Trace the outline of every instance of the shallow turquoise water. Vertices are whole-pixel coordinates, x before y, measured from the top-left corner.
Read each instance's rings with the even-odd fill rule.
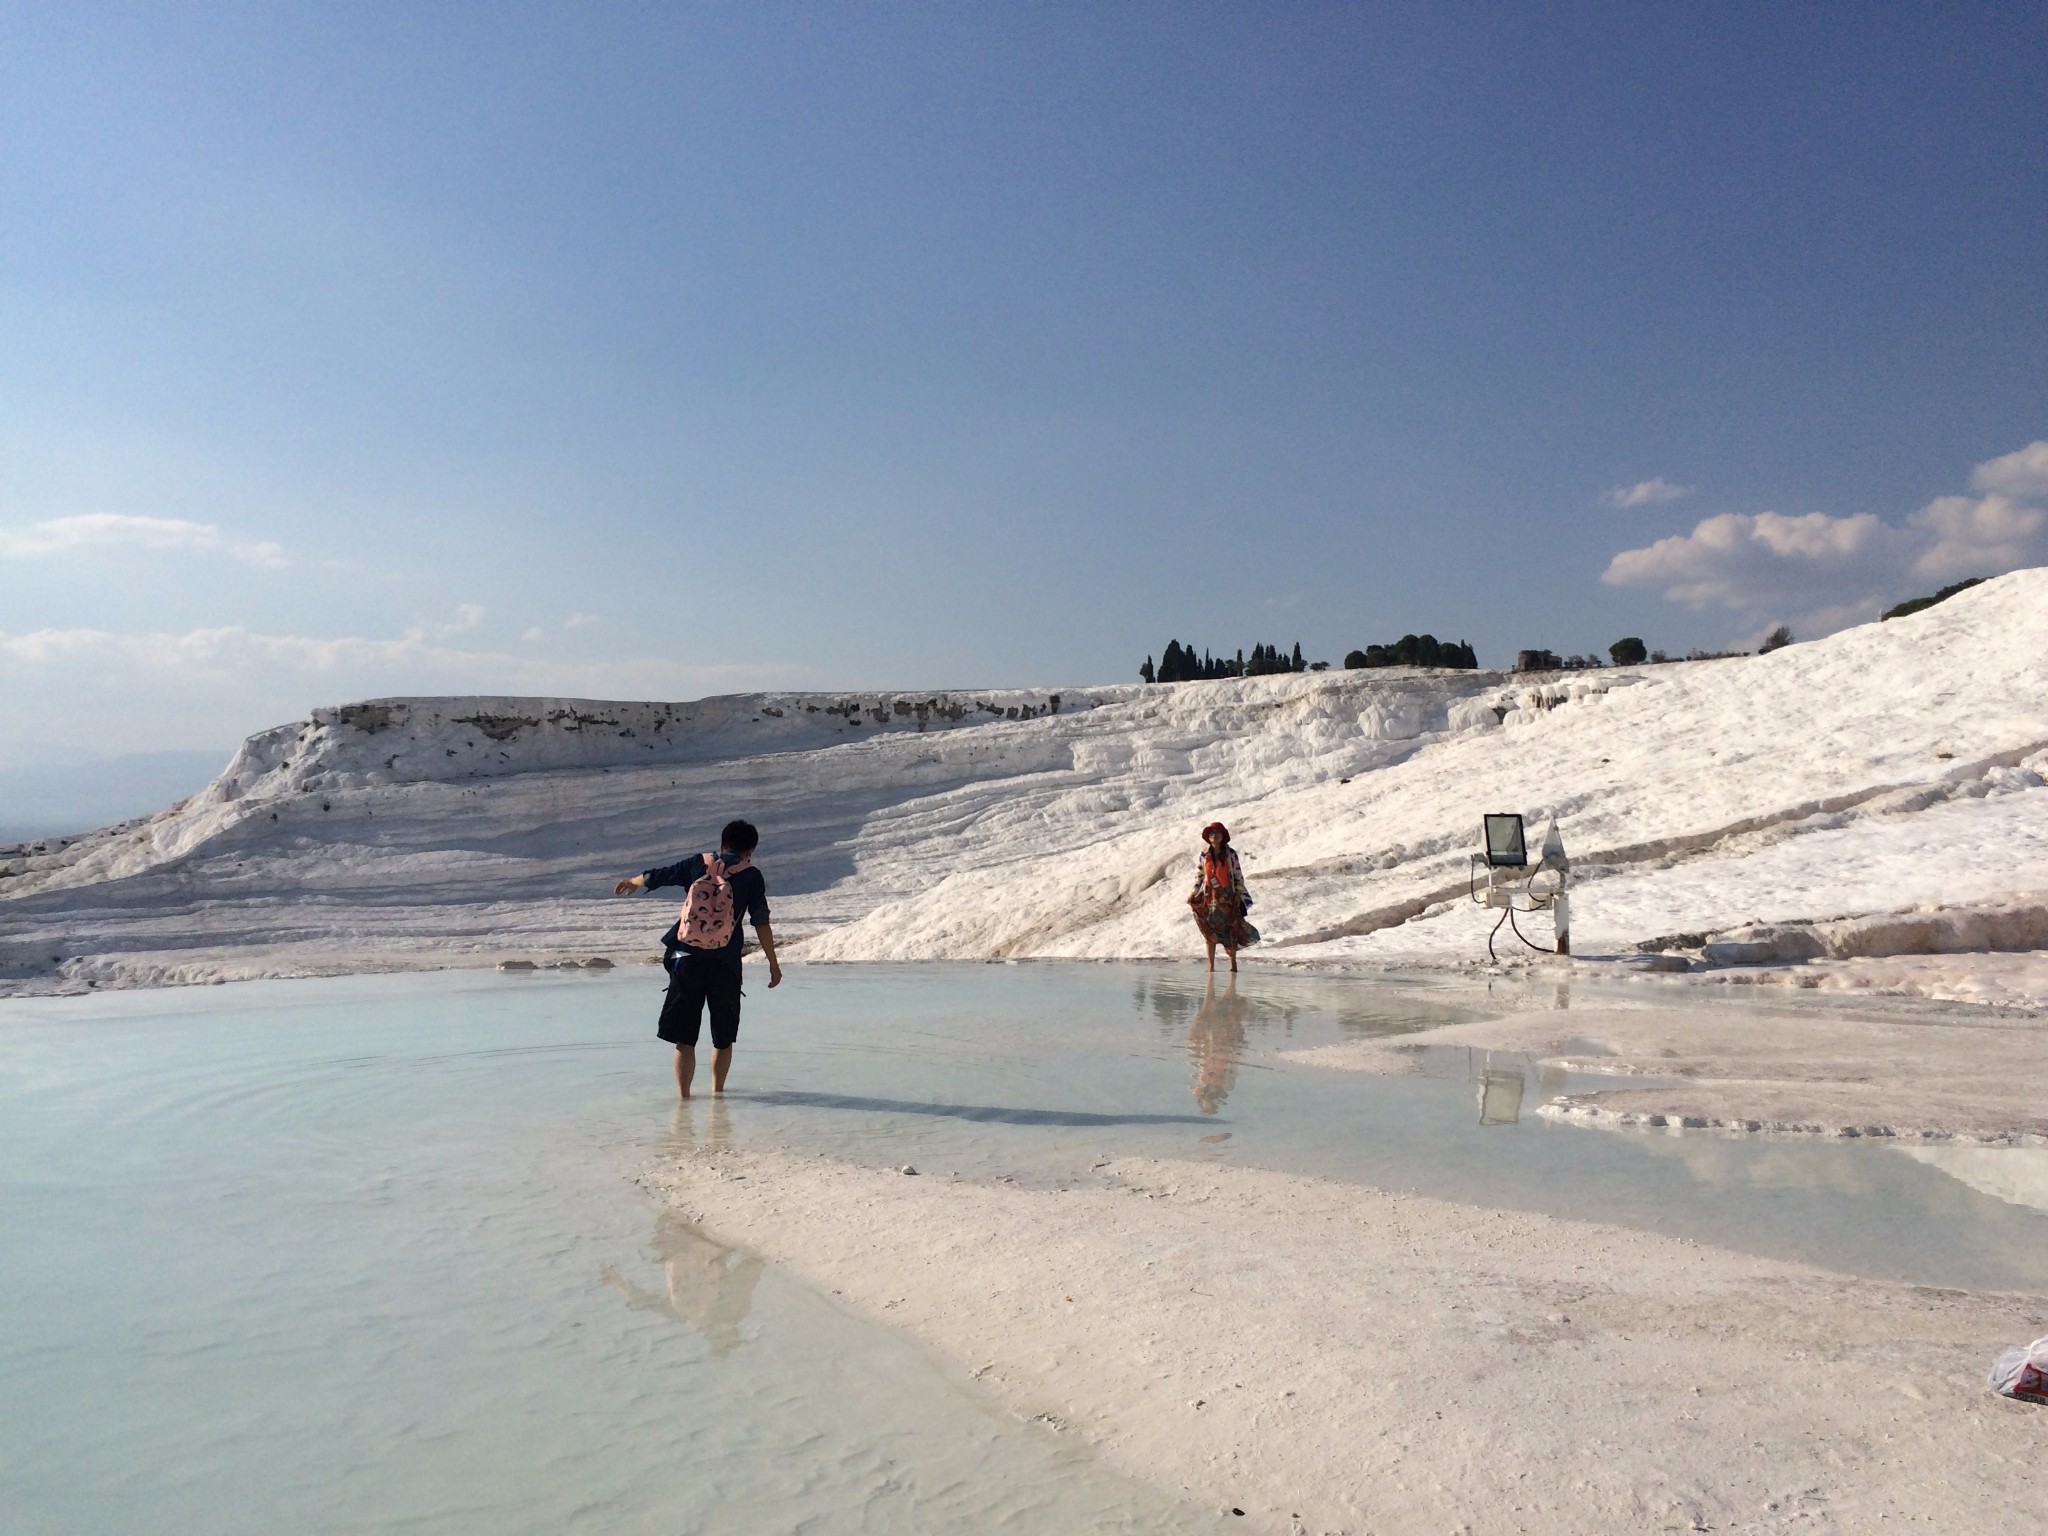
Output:
[[[272,984],[0,1006],[0,1524],[13,1536],[48,1533],[645,1532],[1201,1531],[1222,1518],[1114,1476],[1045,1431],[1011,1421],[911,1345],[653,1209],[628,1181],[673,1136],[672,1094],[630,979],[519,986],[496,976]]]
[[[1191,1155],[1607,1219],[1918,1282],[2048,1289],[2048,1221],[1882,1148],[1616,1135],[1514,1118],[1519,1063],[1435,1056],[1424,1074],[1388,1080],[1279,1062],[1276,1051],[1462,1017],[1448,994],[1353,981],[1253,975],[1211,996],[1200,973],[1166,966],[800,968],[773,994],[754,983],[728,1101],[678,1107],[652,1027],[661,974],[376,977],[0,1003],[0,1502],[9,1532],[1196,1531],[1232,1522],[1117,1477],[1049,1432],[1013,1422],[919,1350],[646,1203],[629,1179],[657,1155],[702,1142],[784,1145],[973,1178],[1074,1181],[1106,1154]]]
[[[1880,1144],[1603,1131],[1518,1114],[1550,1094],[1613,1086],[1613,1079],[1541,1074],[1521,1056],[1437,1049],[1423,1053],[1420,1072],[1391,1077],[1319,1070],[1278,1059],[1282,1052],[1466,1019],[1484,998],[1462,989],[1254,972],[1210,986],[1200,968],[1080,965],[824,968],[804,973],[805,997],[754,996],[722,1134],[971,1177],[1059,1180],[1085,1176],[1092,1161],[1116,1152],[1199,1157],[1639,1227],[1863,1275],[1922,1283],[2048,1292],[2048,1215],[1988,1196]]]

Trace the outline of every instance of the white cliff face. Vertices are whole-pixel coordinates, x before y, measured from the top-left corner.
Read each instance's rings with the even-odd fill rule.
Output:
[[[661,770],[1014,719],[1029,720],[1058,713],[1063,701],[1058,693],[1009,690],[970,694],[752,695],[673,703],[484,696],[386,699],[318,709],[307,719],[251,736],[212,785],[172,810],[96,834],[0,855],[18,883],[0,883],[0,896],[122,878],[164,869],[248,824],[282,823],[290,812],[321,806],[321,826],[343,825],[351,812],[374,814],[362,793],[433,784],[492,785],[526,774]],[[317,862],[330,850],[298,847]],[[402,793],[390,798],[394,809],[409,803]],[[1093,698],[1131,690],[1097,690]],[[343,822],[326,821],[339,808]]]
[[[1273,956],[1442,964],[1482,957],[1488,920],[1463,899],[1481,812],[1559,816],[1575,873],[1574,946],[1585,956],[1632,954],[1645,943],[1712,965],[2038,948],[2048,944],[2048,569],[2003,576],[1920,614],[1757,657],[1529,678],[1400,669],[1192,683],[968,694],[753,695],[678,704],[496,698],[384,700],[340,707],[251,739],[215,784],[177,809],[35,855],[0,851],[0,981],[49,980],[51,952],[71,980],[182,979],[152,954],[240,955],[238,974],[346,964],[457,963],[525,948],[641,949],[668,914],[605,895],[616,877],[704,846],[734,814],[758,822],[779,925],[806,958],[840,960],[1182,954],[1195,942],[1183,902],[1201,824],[1230,823]]]

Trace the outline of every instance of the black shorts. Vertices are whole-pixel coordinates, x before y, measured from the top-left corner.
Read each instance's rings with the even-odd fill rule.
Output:
[[[708,957],[686,954],[677,958],[657,1027],[657,1038],[680,1047],[694,1047],[698,1044],[703,1012],[708,1004],[711,1023],[711,1037],[714,1050],[731,1048],[738,1033],[742,991],[742,971],[722,956]]]

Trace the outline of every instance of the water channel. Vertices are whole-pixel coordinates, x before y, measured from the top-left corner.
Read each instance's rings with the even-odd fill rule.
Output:
[[[1442,989],[1256,973],[1211,992],[1199,970],[1125,965],[794,968],[784,989],[750,994],[731,1095],[678,1108],[652,1028],[660,973],[359,977],[0,1003],[0,1504],[11,1532],[900,1532],[973,1529],[1036,1533],[1222,1529],[1229,1518],[1132,1482],[987,1402],[957,1370],[649,1203],[630,1181],[651,1160],[706,1143],[791,1146],[871,1163],[1026,1182],[1074,1181],[1106,1153],[1206,1158],[1624,1223],[1890,1279],[2048,1291],[2048,1216],[1887,1147],[1612,1133],[1552,1124],[1522,1112],[1541,1093],[1581,1087],[1516,1059],[1429,1052],[1415,1073],[1389,1078],[1323,1071],[1283,1060],[1283,1051],[1472,1017],[1474,998]]]

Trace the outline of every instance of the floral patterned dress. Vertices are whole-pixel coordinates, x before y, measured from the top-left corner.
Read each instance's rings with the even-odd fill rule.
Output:
[[[1230,948],[1243,948],[1257,940],[1257,931],[1244,919],[1251,902],[1236,851],[1227,849],[1227,879],[1206,852],[1198,856],[1195,887],[1190,897],[1190,904],[1205,935]]]

